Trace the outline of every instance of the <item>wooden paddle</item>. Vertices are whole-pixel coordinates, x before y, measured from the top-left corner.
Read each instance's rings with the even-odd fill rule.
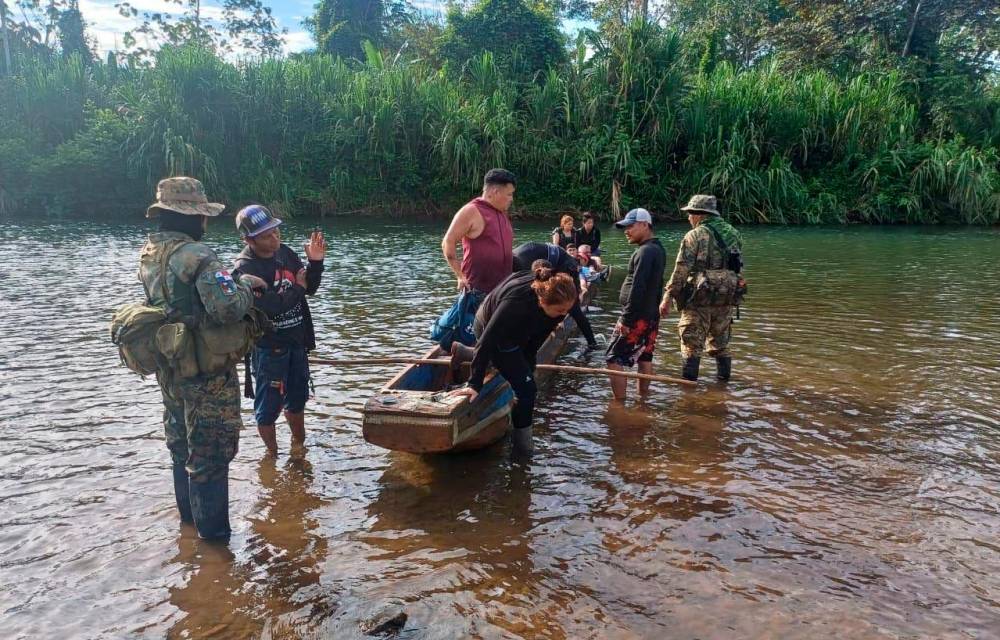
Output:
[[[628,378],[676,384],[689,387],[697,387],[696,382],[664,375],[646,374],[600,368],[591,368],[566,365],[538,364],[535,369],[581,375],[608,375]],[[436,359],[395,357],[388,358],[350,359],[341,360],[318,358],[310,358],[309,363],[314,364],[337,366],[359,366],[385,364],[407,364],[445,366],[451,366],[450,358]]]

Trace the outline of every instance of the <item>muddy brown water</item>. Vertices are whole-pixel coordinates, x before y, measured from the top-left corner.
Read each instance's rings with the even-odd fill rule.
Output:
[[[660,386],[646,405],[612,406],[605,380],[560,376],[541,393],[535,431],[537,453],[528,464],[510,460],[507,443],[472,455],[423,457],[384,451],[362,441],[359,410],[394,368],[315,369],[316,394],[307,414],[309,452],[303,461],[265,459],[244,400],[245,431],[231,473],[233,540],[227,549],[201,543],[175,517],[156,386],[122,369],[105,333],[111,307],[140,295],[135,266],[143,226],[7,221],[0,228],[0,434],[0,636],[7,638],[355,638],[366,621],[401,610],[409,615],[399,638],[995,638],[1000,636],[1000,415],[997,403],[1000,346],[997,231],[940,229],[748,229],[750,295],[735,332],[735,379],[726,389],[711,384],[695,392]],[[332,244],[324,285],[313,303],[322,354],[348,357],[414,355],[426,348],[426,327],[454,294],[437,246],[445,223],[387,220],[324,222]],[[656,370],[675,373],[678,363],[673,322],[666,321],[656,359]],[[612,286],[601,293],[594,326],[608,334],[617,298]],[[602,359],[577,340],[561,362],[597,366]],[[623,266],[629,249],[609,228],[605,260]],[[232,229],[219,224],[209,238],[229,258],[236,250]],[[520,224],[517,240],[544,239],[551,225]],[[299,249],[310,226],[290,224],[285,239]],[[659,230],[671,254],[684,229],[678,226]]]

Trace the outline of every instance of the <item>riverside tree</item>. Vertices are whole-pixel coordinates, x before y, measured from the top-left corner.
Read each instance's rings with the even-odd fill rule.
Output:
[[[233,207],[260,200],[285,212],[452,210],[492,166],[507,166],[519,175],[519,213],[544,215],[575,206],[609,216],[637,205],[668,215],[692,193],[711,191],[722,199],[734,220],[759,223],[932,222],[995,224],[1000,220],[1000,81],[987,63],[977,69],[974,42],[989,43],[985,36],[962,41],[963,29],[942,30],[937,47],[962,46],[963,55],[902,54],[903,47],[852,62],[810,62],[772,32],[757,46],[727,48],[732,22],[714,22],[696,12],[665,26],[654,18],[586,31],[569,54],[528,66],[507,37],[465,42],[478,47],[468,60],[427,55],[433,30],[384,27],[382,44],[370,43],[356,61],[322,52],[239,60],[201,39],[159,49],[153,64],[85,63],[79,54],[58,55],[56,43],[0,81],[0,211],[106,215],[138,210],[157,179],[167,174],[195,173]],[[414,32],[420,35],[419,54],[398,54]],[[32,41],[42,46],[44,22]],[[718,33],[714,50],[704,36]]]
[[[456,4],[451,6],[447,15],[447,24],[439,42],[439,55],[458,69],[467,61],[487,52],[491,54],[498,67],[505,71],[530,78],[540,71],[559,66],[566,61],[565,38],[559,30],[555,14],[552,9],[541,4],[530,4],[524,0],[479,0],[470,10],[464,11]]]
[[[65,58],[75,54],[88,65],[94,58],[92,43],[86,35],[86,25],[80,12],[77,0],[19,0],[15,2],[8,0],[0,0],[0,45],[2,49],[0,63],[5,72],[10,73],[27,62],[54,54],[61,54]]]
[[[363,59],[365,55],[363,43],[367,41],[378,47],[387,43],[391,33],[399,30],[412,21],[414,12],[404,0],[321,0],[315,6],[314,15],[304,22],[316,41],[318,51],[345,58]]]
[[[784,7],[789,15],[774,28],[775,40],[789,59],[808,66],[822,65],[834,68],[852,67],[879,59],[899,63],[910,57],[932,62],[943,55],[958,56],[981,71],[996,64],[995,54],[1000,47],[1000,4],[993,0],[864,0],[858,3],[847,3],[836,0],[785,0]]]

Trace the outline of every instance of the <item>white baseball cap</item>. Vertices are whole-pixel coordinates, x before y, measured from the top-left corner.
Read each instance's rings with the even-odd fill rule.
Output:
[[[644,222],[652,225],[652,217],[648,210],[641,208],[636,208],[629,211],[623,220],[616,222],[615,226],[620,229],[623,229],[632,225],[638,222]]]

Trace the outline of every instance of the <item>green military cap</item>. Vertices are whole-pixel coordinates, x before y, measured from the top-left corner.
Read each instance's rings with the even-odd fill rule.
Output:
[[[719,216],[720,214],[718,210],[717,201],[716,197],[712,195],[707,195],[699,194],[691,197],[687,205],[680,210],[684,211],[699,212]]]
[[[156,218],[160,209],[171,211],[187,215],[201,215],[213,217],[219,215],[225,208],[224,204],[209,202],[202,184],[199,180],[188,177],[173,177],[160,180],[157,186],[156,202],[149,206],[146,214],[146,218]]]

